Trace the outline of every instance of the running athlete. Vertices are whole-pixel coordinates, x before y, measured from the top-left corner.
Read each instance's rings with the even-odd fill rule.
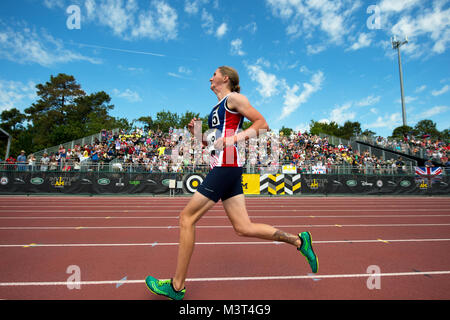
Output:
[[[203,145],[214,143],[215,149],[211,154],[211,170],[180,214],[179,221],[179,238],[178,257],[175,275],[170,280],[159,280],[151,276],[147,277],[145,281],[149,290],[155,294],[162,295],[174,300],[183,300],[186,291],[185,284],[188,268],[195,244],[195,224],[202,216],[220,200],[228,217],[231,222],[236,233],[240,236],[253,237],[268,240],[285,242],[294,246],[304,255],[314,274],[318,272],[318,259],[312,248],[311,234],[307,232],[302,232],[297,235],[290,234],[266,224],[252,223],[247,213],[241,181],[243,163],[239,157],[238,142],[257,136],[260,129],[269,129],[265,118],[252,106],[244,95],[240,94],[239,79],[238,73],[232,67],[222,66],[217,69],[210,80],[210,88],[216,95],[219,102],[213,108],[208,120],[209,129],[213,129],[213,133]],[[245,116],[253,123],[248,129],[240,131]],[[192,134],[194,130],[194,122],[199,119],[194,118],[188,126]]]

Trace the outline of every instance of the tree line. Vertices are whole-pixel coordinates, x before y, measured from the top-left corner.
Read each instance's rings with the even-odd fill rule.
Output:
[[[12,136],[10,155],[16,157],[22,149],[28,154],[50,147],[98,133],[104,129],[109,130],[117,128],[128,130],[135,126],[142,127],[146,130],[160,130],[167,133],[170,128],[184,128],[195,117],[203,120],[203,131],[207,130],[208,115],[201,116],[197,113],[187,111],[183,114],[163,110],[156,113],[156,117],[144,116],[130,121],[125,118],[119,118],[109,115],[115,106],[111,104],[111,97],[104,91],[87,94],[82,90],[81,86],[72,75],[61,73],[56,76],[52,75],[46,83],[36,85],[37,100],[22,112],[16,108],[5,110],[0,114],[1,123],[0,127]],[[334,122],[329,123],[317,122],[311,119],[310,134],[322,133],[347,139],[354,135],[375,135],[373,131],[368,130],[362,131],[360,123],[348,121],[341,126]],[[440,132],[436,128],[436,124],[430,120],[422,120],[414,127],[399,127],[394,130],[392,137],[401,138],[404,133],[419,135],[427,134],[436,139],[449,139],[449,129]],[[5,158],[7,139],[0,139],[0,160]],[[293,130],[284,127],[279,131],[288,136]],[[243,128],[247,128],[252,124],[245,120]]]

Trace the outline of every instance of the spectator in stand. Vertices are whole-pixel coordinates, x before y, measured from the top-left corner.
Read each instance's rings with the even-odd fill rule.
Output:
[[[43,156],[40,161],[40,167],[41,171],[47,171],[48,169],[48,167],[50,160],[49,156],[48,158],[48,153],[44,152],[43,155]]]
[[[18,166],[17,167],[18,171],[26,171],[26,160],[27,160],[25,155],[25,151],[23,149],[20,154],[17,158],[17,162]]]
[[[29,171],[34,171],[35,169],[36,163],[36,159],[33,153],[31,153],[27,158],[27,162],[29,167]]]
[[[53,154],[52,154],[50,158],[49,167],[49,171],[57,171],[59,166],[58,167],[58,162],[57,155]],[[59,152],[58,155],[59,157]]]
[[[433,167],[434,166],[431,160],[429,159],[427,159],[424,164],[426,168],[427,167]]]
[[[9,156],[6,160],[7,166],[7,170],[15,170],[16,166],[15,167],[16,160],[13,156]]]
[[[397,169],[397,174],[401,174],[405,173],[403,171],[404,164],[405,165],[403,161],[401,156],[400,156],[395,163],[395,165]]]

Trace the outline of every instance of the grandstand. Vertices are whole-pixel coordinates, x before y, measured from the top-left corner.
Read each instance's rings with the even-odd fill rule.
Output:
[[[206,148],[201,149],[202,155],[198,156],[191,147],[183,151],[182,139],[187,138],[192,143],[192,138],[186,129],[171,129],[168,133],[148,131],[138,128],[127,131],[116,128],[86,137],[34,152],[34,160],[28,157],[28,170],[40,170],[45,153],[48,158],[48,169],[52,171],[89,171],[162,172],[208,172],[209,159],[206,155]],[[278,174],[282,172],[282,165],[295,165],[300,173],[313,173],[313,167],[324,167],[327,173],[338,172],[393,174],[400,165],[404,174],[414,174],[414,166],[424,166],[426,161],[431,161],[433,165],[445,167],[448,162],[447,154],[448,144],[438,146],[442,151],[439,157],[428,149],[417,146],[412,147],[408,144],[392,140],[359,136],[353,137],[349,140],[323,134],[315,136],[294,132],[287,138],[271,131],[270,135],[280,141]],[[259,158],[253,158],[254,152],[247,152],[247,163],[245,167],[247,173],[259,173],[264,165]],[[4,170],[15,170],[16,166],[11,163],[3,165]]]
[[[414,151],[395,141],[354,137],[348,140],[323,134],[317,136],[293,131],[288,137],[278,132],[269,131],[264,139],[246,142],[245,154],[240,155],[245,158],[243,181],[247,194],[265,194],[332,193],[387,194],[403,193],[450,194],[450,176],[448,172],[448,144],[431,143],[429,148],[421,151],[415,146]],[[170,129],[168,133],[135,128],[129,131],[121,129],[106,130],[94,135],[42,150],[28,157],[26,162],[18,162],[10,159],[1,165],[0,193],[46,193],[50,192],[79,193],[138,193],[161,194],[169,191],[168,180],[177,180],[177,193],[192,193],[209,171],[209,152],[207,147],[194,148],[196,140],[187,129]],[[439,159],[434,158],[435,152],[431,151],[436,145],[441,151]]]

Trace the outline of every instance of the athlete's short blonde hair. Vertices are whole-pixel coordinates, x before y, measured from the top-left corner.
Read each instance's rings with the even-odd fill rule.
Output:
[[[218,68],[220,71],[222,75],[227,76],[229,77],[230,83],[230,89],[233,93],[234,92],[240,93],[239,78],[238,72],[233,68],[228,66],[222,66]]]

